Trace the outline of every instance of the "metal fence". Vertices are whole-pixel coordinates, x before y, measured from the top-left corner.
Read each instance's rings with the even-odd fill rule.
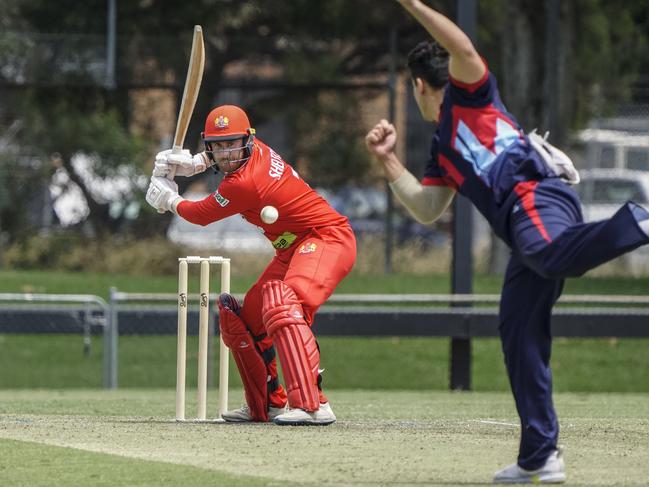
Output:
[[[90,355],[92,334],[103,333],[103,387],[110,387],[113,383],[108,375],[112,370],[116,379],[117,367],[117,336],[110,333],[118,330],[111,325],[112,321],[109,306],[103,298],[94,295],[74,294],[5,293],[0,293],[0,333],[82,333],[84,356]]]
[[[92,335],[103,334],[102,382],[105,388],[118,388],[118,336],[132,334],[175,334],[177,323],[176,293],[125,293],[111,287],[109,302],[92,295],[22,294],[0,294],[0,333],[80,333],[83,337],[84,351],[89,354]],[[498,336],[498,306],[500,294],[337,294],[318,312],[313,328],[316,336],[393,336],[446,337],[466,339]],[[649,337],[649,296],[563,295],[553,312],[553,335],[564,337]],[[470,389],[470,349],[451,349],[451,388]],[[188,334],[197,334],[198,311],[189,309]],[[218,316],[213,311],[210,316],[210,337],[218,333]],[[213,293],[210,298],[213,302],[217,296]],[[189,295],[190,303],[197,297]]]

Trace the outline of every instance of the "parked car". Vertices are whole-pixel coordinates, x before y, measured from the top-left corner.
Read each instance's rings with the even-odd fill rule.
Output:
[[[608,218],[614,214],[625,201],[631,200],[645,207],[649,207],[649,172],[621,169],[615,170],[605,169],[580,170],[581,182],[576,187],[581,199],[583,212],[585,221],[594,221]]]
[[[581,182],[576,187],[582,202],[582,209],[585,221],[597,221],[611,217],[626,202],[630,200],[649,209],[649,172],[623,169],[613,170],[607,169],[580,170]],[[649,246],[644,246],[617,259],[611,265],[620,264],[624,272],[633,275],[642,275],[649,271]]]
[[[585,163],[587,168],[602,168],[640,170],[649,171],[649,134],[620,130],[613,130],[594,128],[589,128],[580,132],[577,137],[578,141],[585,145]]]

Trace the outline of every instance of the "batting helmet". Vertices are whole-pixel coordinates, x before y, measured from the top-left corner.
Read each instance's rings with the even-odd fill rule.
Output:
[[[205,141],[215,141],[230,140],[248,136],[254,133],[254,129],[251,128],[249,120],[245,112],[239,107],[232,105],[224,105],[215,108],[210,112],[206,120],[205,129],[202,136]]]
[[[234,151],[242,149],[215,149],[213,143],[241,139],[243,140],[243,145],[244,157],[234,160],[228,159],[230,169],[234,163],[241,163],[237,168],[248,160],[251,155],[254,141],[255,129],[251,127],[249,120],[245,112],[239,107],[232,105],[224,105],[215,108],[210,112],[206,120],[204,132],[201,135],[203,139],[208,156],[215,162],[219,162],[219,158],[214,156],[216,152],[221,156],[227,156]],[[231,172],[231,170],[221,168],[227,172]]]

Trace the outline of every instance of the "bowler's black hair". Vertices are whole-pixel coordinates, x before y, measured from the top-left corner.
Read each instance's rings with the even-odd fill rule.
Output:
[[[435,41],[428,40],[419,43],[408,53],[407,65],[410,71],[412,79],[419,78],[425,81],[434,89],[441,89],[447,84],[449,77],[448,67],[449,57],[449,53],[439,44]]]

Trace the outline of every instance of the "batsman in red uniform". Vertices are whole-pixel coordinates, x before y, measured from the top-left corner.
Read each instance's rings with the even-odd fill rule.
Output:
[[[319,349],[311,329],[315,313],[351,269],[356,258],[356,241],[346,217],[339,214],[300,177],[274,150],[257,139],[245,112],[240,107],[225,105],[216,108],[208,115],[203,135],[206,151],[193,156],[187,151],[177,155],[167,151],[158,153],[146,200],[157,209],[174,212],[192,223],[203,225],[237,214],[262,229],[276,250],[276,255],[246,295],[241,305],[230,295],[222,294],[218,301],[221,336],[232,352],[244,385],[246,404],[242,408],[224,413],[223,419],[230,422],[271,421],[279,425],[332,424],[336,418],[321,388]],[[211,166],[223,172],[224,176],[216,191],[201,201],[188,201],[181,197],[170,175],[191,176]],[[270,224],[261,220],[260,212],[266,205],[278,209],[279,218]],[[278,381],[275,353],[281,362],[286,391]]]

